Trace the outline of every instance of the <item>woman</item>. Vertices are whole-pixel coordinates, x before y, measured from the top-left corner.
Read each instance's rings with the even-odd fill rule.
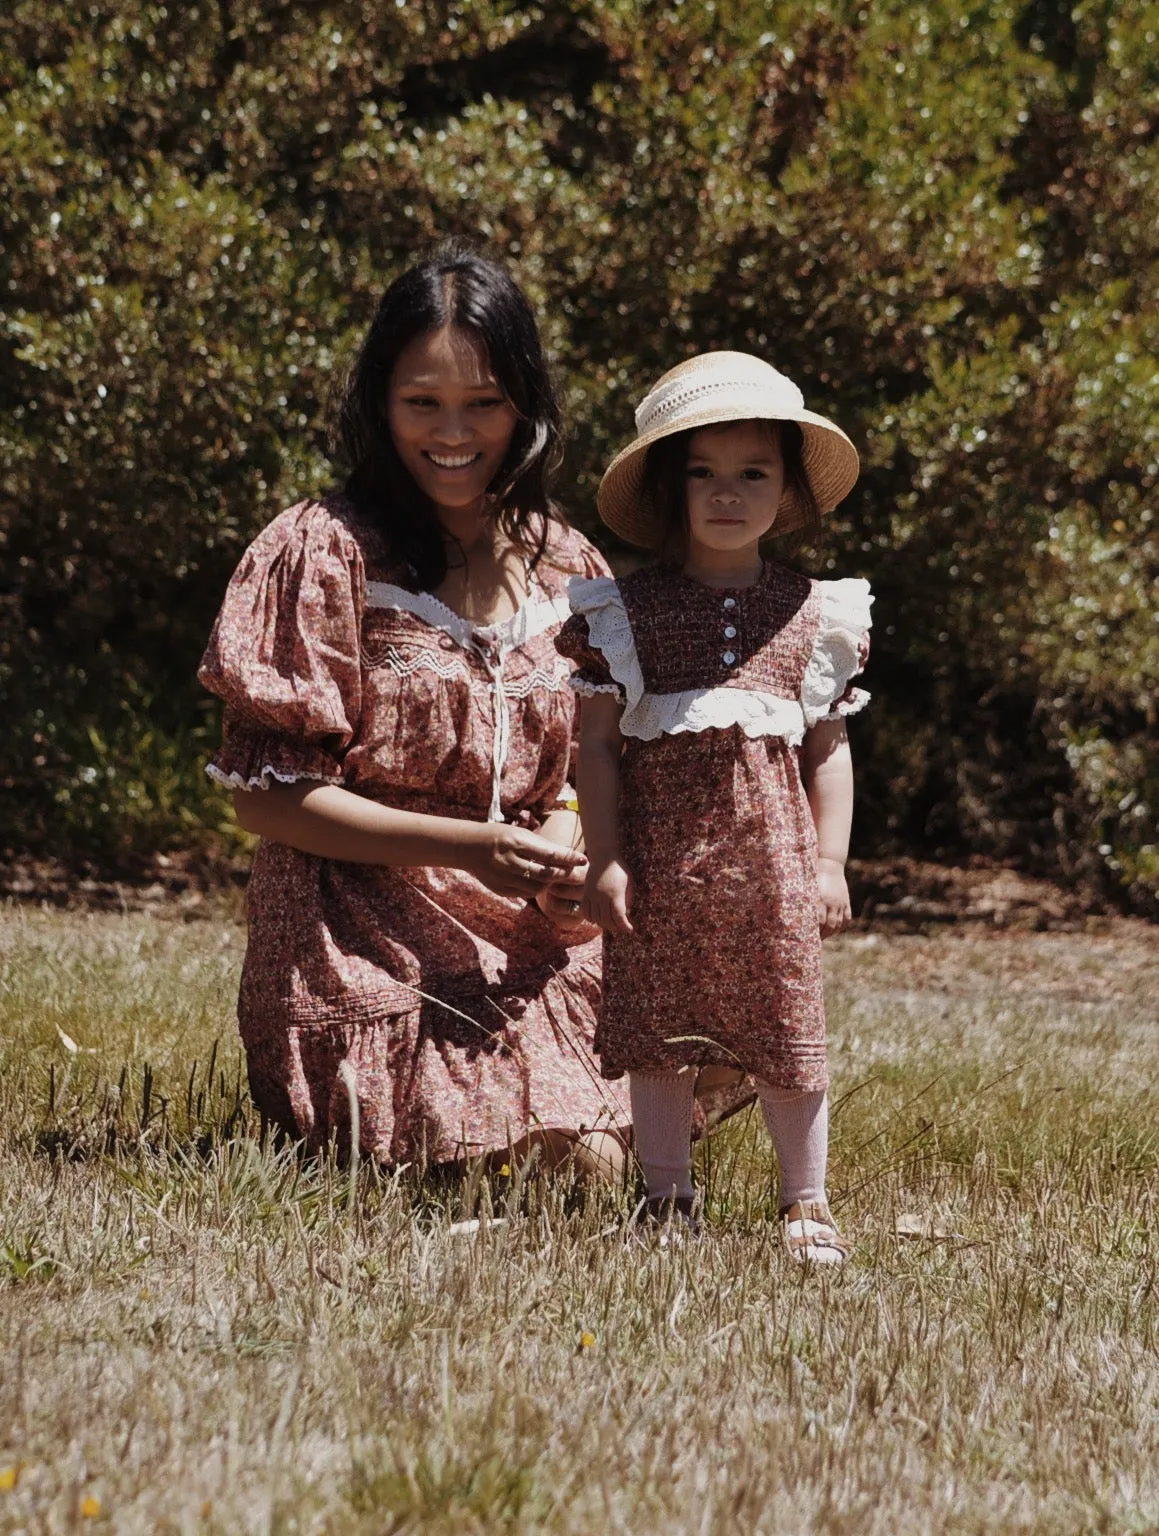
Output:
[[[574,700],[552,639],[567,615],[567,580],[607,572],[600,555],[556,514],[545,481],[560,452],[561,418],[528,300],[505,272],[469,249],[450,243],[407,272],[386,291],[349,382],[340,416],[340,441],[351,467],[344,494],[290,508],[256,538],[231,581],[199,675],[225,702],[224,745],[208,772],[233,791],[238,821],[261,837],[249,888],[249,937],[238,1008],[252,1095],[265,1116],[312,1147],[349,1140],[349,1086],[357,1093],[362,1152],[388,1165],[542,1148],[549,1162],[573,1155],[582,1167],[616,1167],[629,1117],[623,1088],[601,1082],[590,1053],[599,988],[599,938],[577,915],[584,866],[570,772]]]

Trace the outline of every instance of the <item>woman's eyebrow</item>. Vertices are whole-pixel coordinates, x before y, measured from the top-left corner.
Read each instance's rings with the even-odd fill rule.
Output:
[[[409,375],[400,379],[396,387],[403,389],[420,388],[430,390],[435,390],[445,387],[444,381],[436,376]],[[496,378],[490,377],[485,379],[468,382],[463,387],[468,390],[503,393]]]

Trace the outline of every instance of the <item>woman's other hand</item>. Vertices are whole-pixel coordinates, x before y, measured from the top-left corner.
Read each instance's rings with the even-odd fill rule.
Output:
[[[629,873],[618,860],[611,860],[598,867],[593,866],[589,868],[581,904],[581,914],[589,920],[609,933],[630,933],[634,931],[629,915],[631,897]]]
[[[600,930],[582,915],[582,900],[587,869],[585,864],[564,877],[554,881],[534,898],[541,911],[562,930],[566,932],[570,943],[580,942],[595,937]]]

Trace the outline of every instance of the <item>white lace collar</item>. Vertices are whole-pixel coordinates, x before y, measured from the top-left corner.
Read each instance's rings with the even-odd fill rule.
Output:
[[[413,592],[392,583],[371,581],[366,585],[366,604],[371,609],[392,609],[410,613],[429,625],[452,637],[461,646],[475,650],[494,647],[504,652],[519,648],[555,624],[565,621],[570,611],[566,594],[552,598],[543,587],[536,584],[520,608],[508,618],[491,625],[478,625],[460,615],[432,594],[425,591]]]

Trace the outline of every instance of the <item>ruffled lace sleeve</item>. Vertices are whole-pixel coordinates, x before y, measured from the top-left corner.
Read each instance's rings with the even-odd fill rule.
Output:
[[[622,666],[615,666],[615,659],[629,653],[634,661],[635,652],[626,613],[614,578],[613,577],[575,578],[569,583],[568,594],[573,612],[554,639],[557,650],[576,665],[570,680],[572,689],[582,697],[603,694],[613,695],[621,702],[629,701]],[[606,646],[611,639],[611,652]]]
[[[230,788],[251,789],[300,780],[342,783],[344,754],[357,728],[361,711],[360,618],[365,599],[365,578],[359,545],[344,524],[319,503],[307,503],[283,513],[249,547],[231,581],[199,670],[199,681],[225,703],[223,746],[206,771],[216,781]]]
[[[868,657],[872,597],[868,582],[857,577],[819,583],[822,602],[820,624],[802,685],[801,704],[807,729],[822,719],[855,714],[868,703],[870,694],[852,685],[852,680],[862,672]]]

